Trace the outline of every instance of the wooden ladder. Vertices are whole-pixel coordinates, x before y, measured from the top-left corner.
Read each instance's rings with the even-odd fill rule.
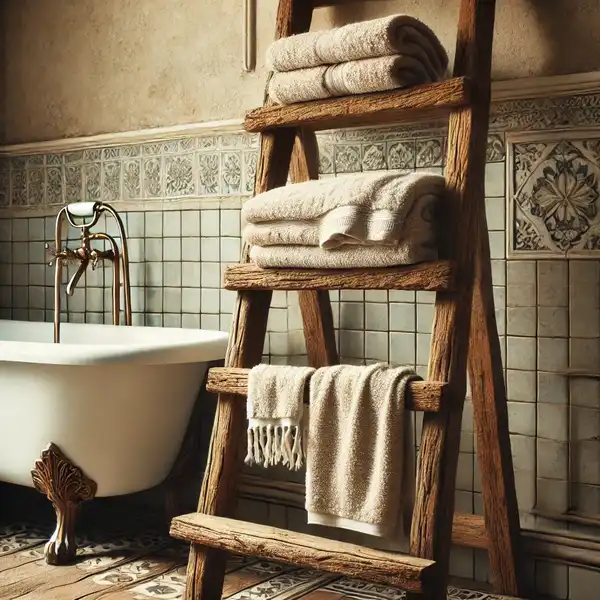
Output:
[[[451,542],[488,550],[496,592],[522,596],[519,523],[509,438],[506,399],[492,293],[491,270],[484,202],[484,179],[490,98],[490,76],[495,0],[461,0],[454,77],[446,81],[409,89],[277,106],[266,100],[264,106],[247,114],[245,129],[262,133],[255,194],[286,184],[289,173],[294,183],[318,178],[318,154],[315,130],[406,121],[441,115],[449,116],[446,215],[440,261],[411,266],[343,270],[261,269],[249,263],[246,248],[241,264],[228,268],[225,275],[225,288],[238,292],[225,368],[211,370],[207,386],[219,396],[209,455],[197,513],[177,517],[172,521],[171,535],[192,542],[187,575],[186,600],[219,600],[223,585],[227,552],[267,558],[397,586],[431,600],[445,600]],[[225,518],[233,513],[245,446],[247,370],[261,361],[272,290],[298,290],[310,365],[317,367],[338,363],[328,291],[332,289],[361,289],[428,290],[437,292],[427,381],[412,384],[406,408],[424,412],[416,494],[410,538],[410,557]],[[485,517],[454,514],[454,492],[468,369],[477,434],[477,450],[481,472]],[[277,15],[277,38],[308,31],[314,7],[342,3],[334,0],[280,0]]]

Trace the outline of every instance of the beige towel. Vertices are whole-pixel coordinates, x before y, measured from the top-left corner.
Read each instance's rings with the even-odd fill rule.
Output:
[[[265,467],[273,465],[282,464],[294,470],[301,468],[304,464],[303,431],[302,417],[305,386],[314,369],[305,367],[279,366],[264,364],[252,368],[249,374],[248,385],[247,410],[248,424],[246,465],[260,464]]]
[[[378,19],[350,24],[334,29],[300,34],[275,41],[267,50],[267,64],[272,71],[287,71],[368,58],[398,54],[415,58],[430,68],[432,80],[436,73],[441,78],[448,67],[448,57],[443,47],[432,30],[419,20],[406,15],[396,15]]]
[[[285,72],[274,72],[268,84],[268,96],[278,104],[289,104],[332,97],[377,92],[409,87],[438,80],[440,77],[432,77],[423,63],[413,58],[401,55],[402,56],[387,56],[364,59],[327,66],[321,66]]]
[[[242,209],[242,216],[246,223],[262,223],[276,221],[313,221],[322,217],[334,209],[345,206],[354,206],[362,208],[356,215],[386,210],[395,213],[397,220],[404,221],[416,199],[426,195],[441,196],[445,189],[445,181],[443,176],[432,173],[416,173],[402,174],[391,172],[379,173],[361,173],[344,176],[316,180],[279,187],[258,195],[245,202]]]
[[[245,242],[252,246],[283,246],[287,245],[316,246],[329,250],[358,245],[371,246],[395,247],[407,236],[413,244],[423,243],[427,244],[436,243],[435,231],[436,209],[440,197],[433,195],[425,195],[417,198],[404,221],[397,212],[384,209],[372,211],[363,207],[353,206],[345,206],[334,209],[313,221],[272,221],[258,224],[250,223],[245,225],[243,234]]]
[[[310,380],[310,417],[308,429],[306,491],[306,505],[309,523],[345,528],[381,537],[395,538],[401,532],[403,501],[403,481],[408,474],[404,469],[411,459],[405,451],[404,436],[406,424],[404,405],[408,382],[419,378],[411,367],[392,368],[384,364],[376,364],[366,367],[343,365],[318,369]]]
[[[327,250],[313,246],[270,246],[266,247],[254,246],[250,248],[250,258],[257,266],[265,268],[341,269],[383,267],[388,267],[413,264],[435,260],[439,257],[436,246],[414,245],[408,240],[407,243],[392,247],[362,246],[346,247],[335,250]]]

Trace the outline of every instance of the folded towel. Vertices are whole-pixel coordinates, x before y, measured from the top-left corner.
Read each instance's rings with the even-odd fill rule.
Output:
[[[288,71],[381,56],[401,55],[418,59],[429,70],[432,79],[441,78],[448,67],[448,57],[443,47],[432,30],[419,20],[406,15],[396,15],[373,20],[349,24],[339,28],[322,31],[304,33],[280,39],[271,44],[267,52],[267,64],[272,71]]]
[[[396,537],[402,524],[403,484],[410,458],[404,451],[404,432],[409,420],[405,418],[404,404],[408,383],[419,378],[411,367],[393,367],[383,364],[376,364],[366,367],[343,365],[318,369],[310,379],[310,417],[308,429],[306,487],[306,505],[309,523],[345,528],[381,537]]]
[[[388,267],[432,261],[439,257],[436,246],[429,247],[423,244],[415,245],[410,240],[395,247],[360,246],[346,247],[335,250],[327,250],[314,246],[253,246],[250,250],[250,260],[262,268],[294,268],[317,269],[341,269],[383,267]]]
[[[246,465],[261,464],[266,467],[280,463],[294,470],[303,467],[304,455],[302,429],[303,404],[306,381],[315,370],[307,367],[278,366],[266,364],[261,364],[250,370],[248,384],[247,411],[248,421]]]
[[[431,173],[415,173],[403,174],[386,172],[384,173],[361,173],[344,176],[316,180],[279,187],[258,195],[245,202],[242,209],[242,215],[245,223],[262,223],[276,221],[313,221],[342,206],[353,206],[361,208],[360,214],[385,210],[394,212],[398,221],[404,221],[416,199],[426,195],[442,196],[445,188],[445,181],[443,176]]]
[[[245,225],[243,233],[245,242],[252,246],[283,246],[287,245],[316,246],[329,250],[360,245],[365,246],[396,247],[406,236],[414,244],[436,244],[435,217],[439,196],[431,195],[424,195],[416,199],[406,218],[403,222],[397,212],[384,209],[371,211],[360,206],[343,206],[332,210],[315,220],[289,221],[285,220]]]
[[[289,104],[332,97],[377,92],[409,87],[438,80],[439,76],[432,76],[422,62],[409,56],[397,55],[363,59],[326,66],[321,66],[285,72],[274,72],[268,84],[268,95],[277,104]]]

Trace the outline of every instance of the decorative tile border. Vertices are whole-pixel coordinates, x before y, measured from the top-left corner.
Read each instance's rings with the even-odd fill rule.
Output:
[[[600,254],[600,132],[590,131],[509,135],[507,142],[508,148],[507,182],[508,198],[507,206],[508,242],[507,254],[509,258],[598,258]]]

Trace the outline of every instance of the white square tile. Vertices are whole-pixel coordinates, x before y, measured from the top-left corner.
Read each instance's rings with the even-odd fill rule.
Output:
[[[599,350],[600,341],[596,338],[592,339],[578,338],[572,338],[569,340],[570,350],[570,367],[576,369],[584,369],[597,370],[600,363],[600,355]]]
[[[364,332],[360,331],[354,331],[340,330],[340,354],[352,358],[362,359],[364,356]]]
[[[564,306],[568,306],[568,265],[566,261],[542,260],[538,262],[538,304],[541,306],[549,306],[553,307]]]
[[[219,262],[220,258],[219,243],[219,238],[213,237],[202,237],[200,242],[201,244],[201,258],[202,262]]]
[[[495,286],[506,286],[506,262],[503,260],[491,260],[491,268],[493,284]]]
[[[538,380],[538,390],[537,394],[538,402],[542,403],[553,404],[566,405],[569,397],[568,392],[568,380],[566,376],[560,374],[539,372],[537,376]]]
[[[473,454],[461,453],[459,455],[457,468],[456,489],[466,491],[473,491],[473,468],[474,459]]]
[[[545,439],[537,439],[537,460],[538,466],[537,473],[540,478],[551,479],[566,480],[568,473],[568,443]]]
[[[389,305],[369,302],[365,302],[365,329],[375,331],[387,331],[389,327],[388,312],[388,306]],[[386,342],[386,348],[387,346],[387,340]]]
[[[536,307],[508,307],[506,315],[507,321],[507,334],[513,336],[523,336],[528,337],[536,335]]]
[[[364,301],[364,292],[360,290],[341,290],[340,300],[343,302],[360,302]]]
[[[432,329],[435,309],[434,305],[428,304],[417,304],[417,332],[422,333],[431,333]]]
[[[535,285],[536,283],[536,265],[535,261],[519,261],[511,260],[506,262],[506,270],[507,286],[516,284]]]
[[[219,289],[206,289],[202,288],[201,291],[201,313],[215,314],[219,313],[220,298]],[[216,328],[218,331],[218,324]]]
[[[515,470],[529,471],[533,473],[535,468],[535,438],[521,435],[512,434],[510,435],[511,445],[511,449],[513,460]]]
[[[388,333],[379,331],[365,331],[365,358],[386,362],[388,361]]]
[[[219,263],[203,262],[201,264],[201,287],[206,288],[221,288],[221,272]]]
[[[486,217],[488,230],[493,231],[500,231],[504,232],[505,226],[505,222],[506,204],[504,198],[485,198],[486,212]]]
[[[365,302],[384,303],[388,302],[388,290],[367,290],[364,292]]]
[[[538,353],[537,366],[539,370],[553,372],[566,370],[568,366],[568,340],[559,338],[544,338],[538,337]]]
[[[181,233],[182,237],[200,237],[200,211],[194,210],[189,211],[182,211],[181,216]]]
[[[206,210],[201,210],[200,220],[201,236],[205,236],[209,237],[218,235],[220,228],[219,210],[208,209]]]
[[[269,312],[268,319],[268,324],[267,326],[269,331],[282,332],[288,332],[288,313],[287,309],[281,308],[272,308]]]
[[[161,238],[163,235],[163,213],[159,212],[145,212],[145,238]]]
[[[353,330],[360,330],[364,328],[364,320],[365,306],[363,303],[353,302],[340,302],[340,326],[342,329]]]
[[[182,327],[192,329],[199,329],[201,326],[201,318],[199,314],[182,314]]]
[[[163,241],[163,259],[166,261],[181,261],[181,238],[165,238]]]
[[[150,313],[161,313],[163,309],[163,287],[145,287],[145,300],[146,310]]]
[[[389,321],[391,331],[405,331],[410,332],[415,331],[415,321],[416,305],[411,303],[394,303],[389,303]],[[428,305],[419,305],[423,307]]]
[[[558,441],[567,441],[568,437],[568,409],[567,405],[555,404],[538,403],[537,408],[537,432],[538,438],[548,439]]]
[[[600,380],[579,378],[571,378],[569,381],[570,395],[571,401],[574,406],[581,406],[595,408],[600,408]]]
[[[201,267],[200,263],[196,262],[182,262],[182,285],[186,287],[200,287],[201,283]]]
[[[505,235],[504,231],[490,231],[489,233],[490,255],[491,259],[504,259],[506,254]]]
[[[45,241],[45,227],[44,218],[28,218],[29,226],[28,239],[35,241]]]
[[[571,440],[578,441],[592,440],[600,438],[600,410],[593,408],[574,406],[571,409]],[[598,460],[594,462],[600,463],[600,455]]]
[[[508,402],[509,429],[511,433],[519,434],[529,436],[536,436],[536,407],[534,403],[524,402]]]
[[[181,215],[180,211],[173,211],[167,210],[163,212],[163,235],[166,237],[181,237]]]
[[[416,293],[414,291],[398,290],[389,290],[388,293],[389,302],[393,302],[408,303],[415,302],[416,297]]]
[[[431,340],[431,334],[425,334],[417,333],[417,364],[422,365],[427,365],[429,360],[429,355]]]
[[[535,476],[532,471],[515,470],[515,484],[518,506],[521,511],[530,510],[533,508],[536,502]]]
[[[165,312],[176,313],[174,312],[180,313],[182,309],[182,292],[181,288],[164,288],[163,293],[163,308]]]
[[[222,237],[220,240],[220,261],[234,263],[239,262],[241,251],[241,242],[240,238],[228,237]]]
[[[167,313],[163,315],[163,326],[166,328],[181,328],[181,314],[173,313]]]
[[[536,367],[536,338],[507,336],[507,368],[512,369],[529,370],[533,371]]]
[[[180,262],[163,262],[163,281],[165,286],[181,286],[182,278],[182,271]]]
[[[204,314],[205,312],[204,310],[202,315],[201,313],[201,327],[202,329],[219,331],[220,322],[219,314]]]
[[[240,210],[221,210],[220,219],[220,232],[221,236],[239,237],[241,233],[240,224]]]
[[[569,333],[568,312],[567,308],[563,307],[548,307],[540,306],[538,309],[538,335],[541,337],[568,337]]]
[[[402,333],[392,332],[390,335],[390,360],[393,364],[400,365],[414,365],[416,361],[416,333]]]
[[[146,261],[163,261],[163,240],[159,238],[146,238],[144,246],[145,258]]]
[[[536,292],[536,288],[535,284],[525,284],[517,283],[513,284],[508,282],[506,287],[507,293],[507,307],[535,307],[537,299]]]
[[[12,220],[12,240],[16,242],[23,242],[28,241],[29,237],[28,219],[24,218],[16,218]]]
[[[201,304],[200,301],[200,288],[195,288],[187,287],[181,289],[181,308],[182,312],[189,313],[200,313]]]
[[[143,265],[145,269],[145,281],[146,285],[151,286],[163,286],[163,262],[147,262]]]
[[[506,168],[504,162],[499,162],[497,163],[487,163],[485,170],[485,196],[490,198],[495,197],[504,197],[505,193],[506,173]]]
[[[181,238],[181,256],[182,260],[187,261],[200,261],[201,256],[200,251],[200,238],[196,237],[191,237],[187,238]]]
[[[234,309],[237,296],[236,292],[230,290],[226,290],[222,289],[220,292],[220,313],[232,313]]]
[[[537,509],[558,513],[562,513],[568,511],[568,485],[567,481],[537,478]]]

